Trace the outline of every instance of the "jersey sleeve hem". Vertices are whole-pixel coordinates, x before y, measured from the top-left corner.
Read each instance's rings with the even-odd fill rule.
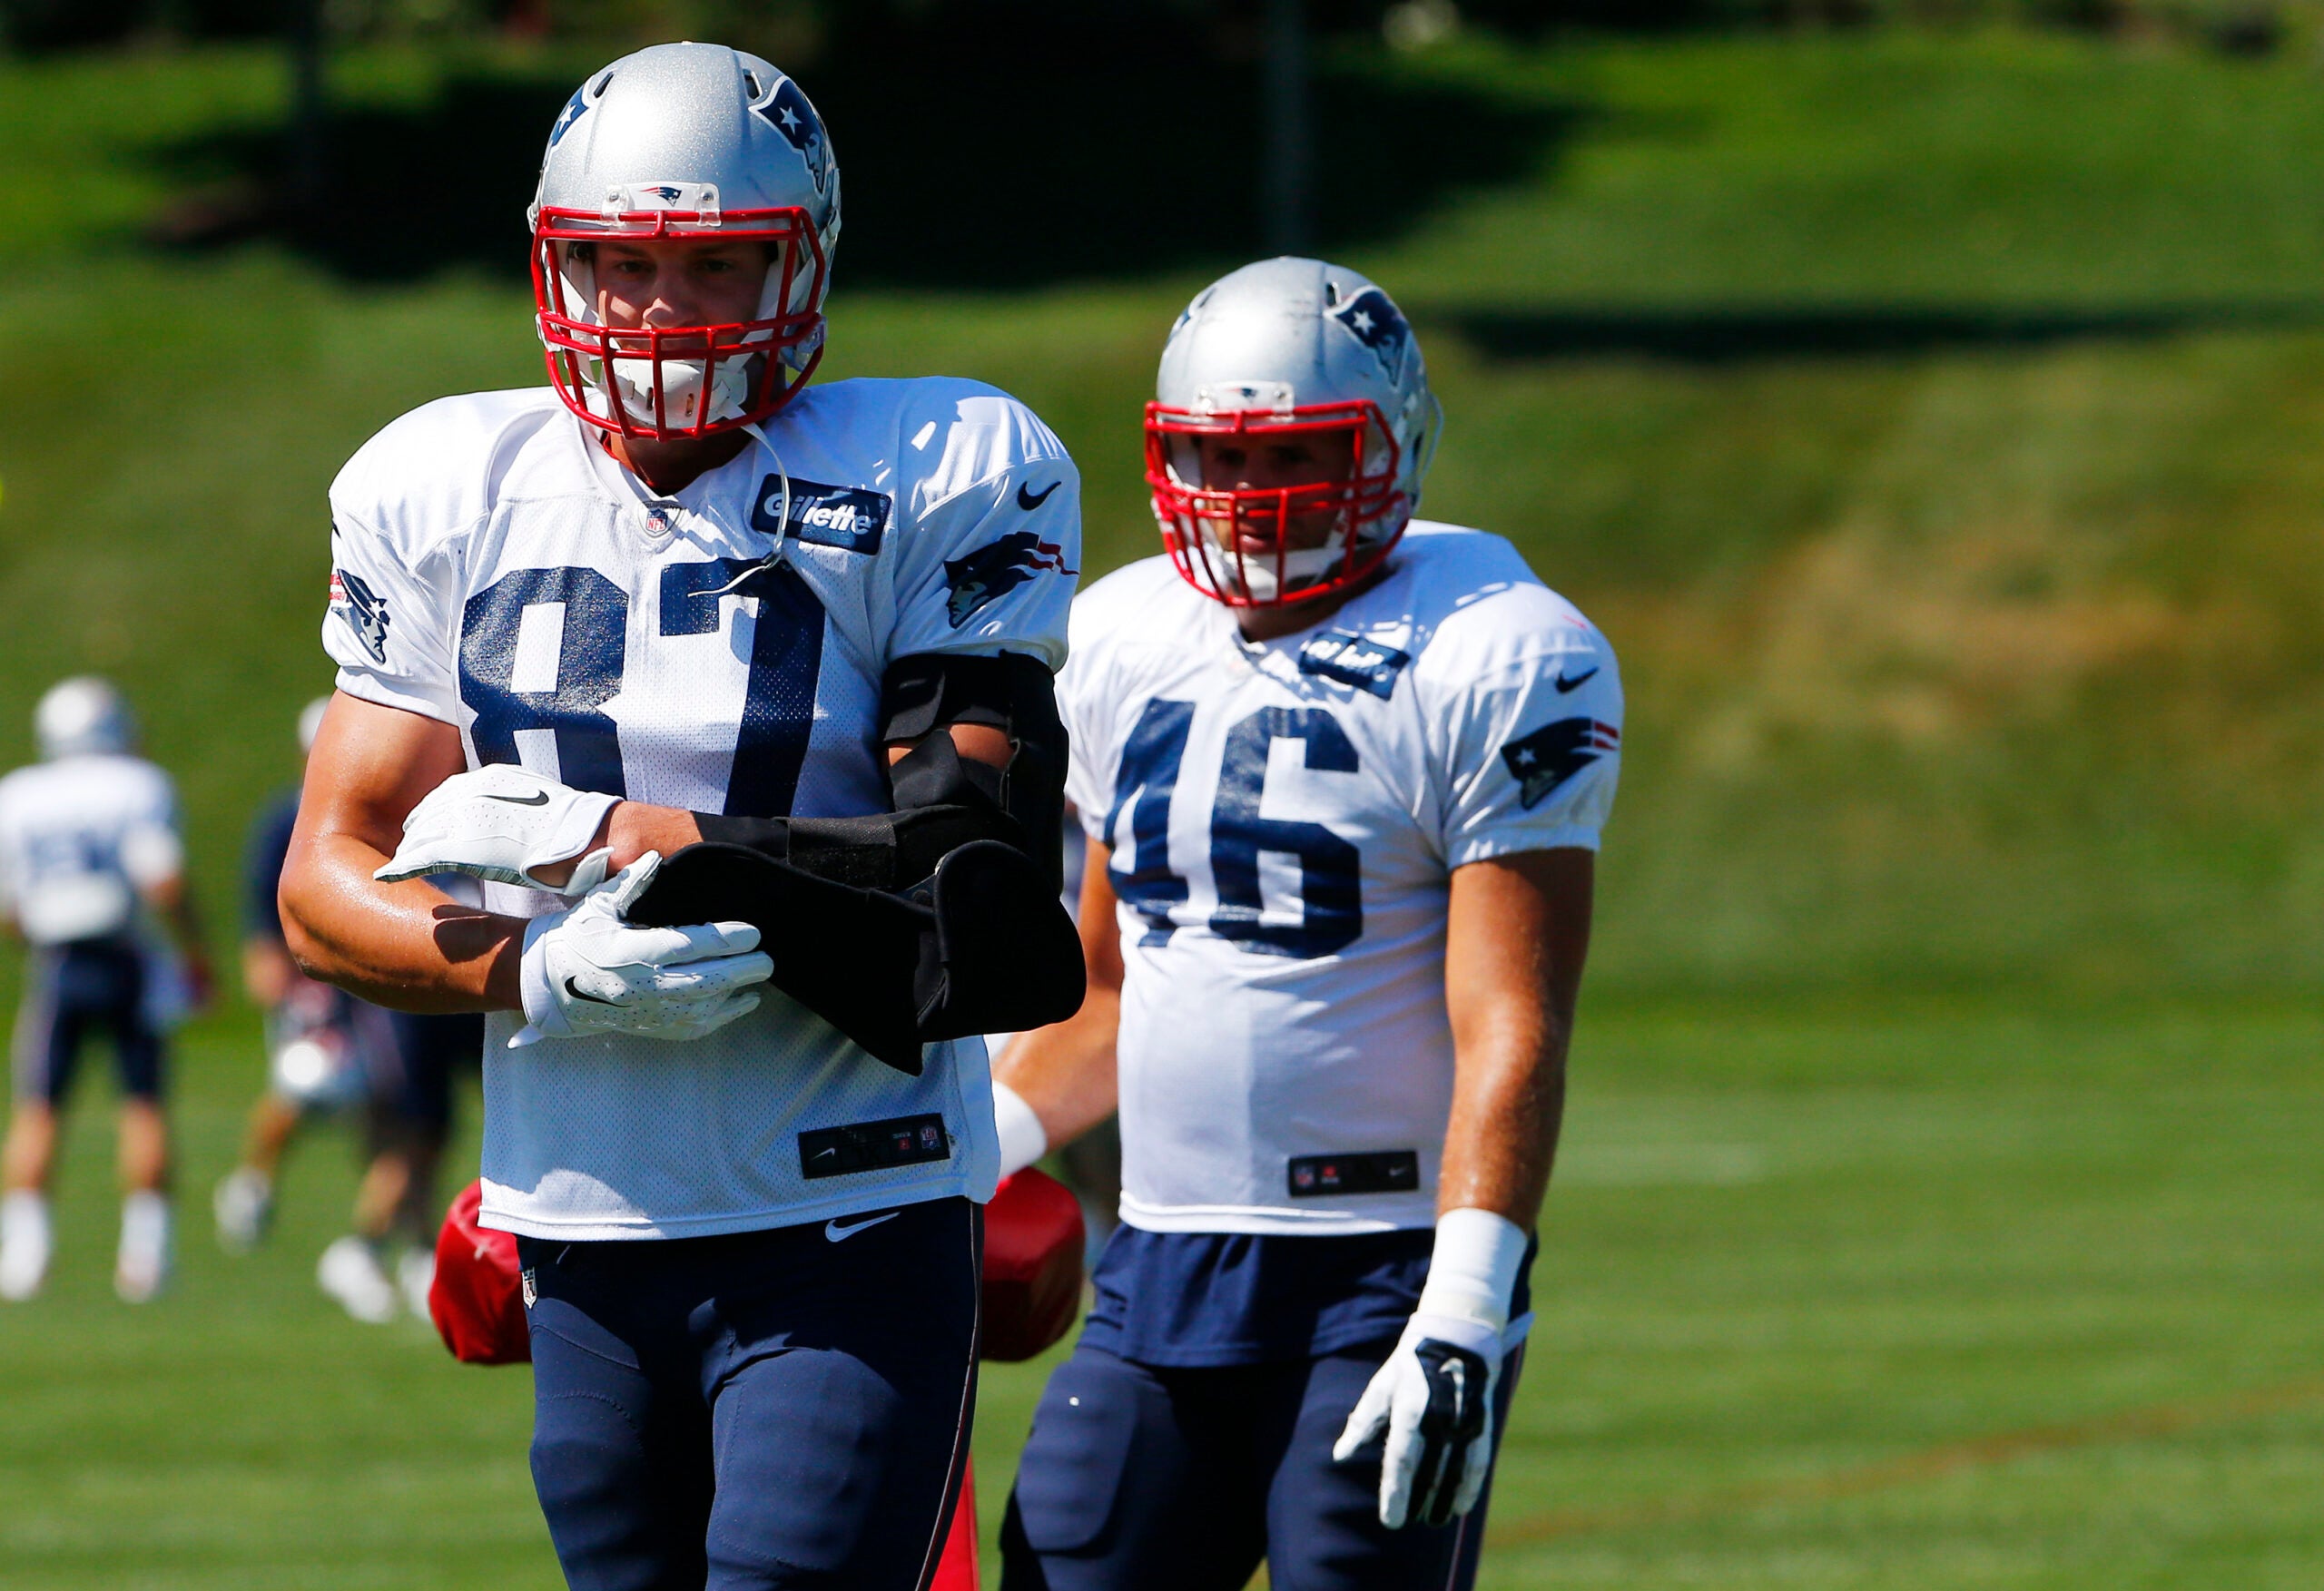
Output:
[[[341,664],[335,678],[335,687],[340,692],[376,704],[394,708],[459,727],[457,718],[442,702],[402,690],[377,674]]]
[[[1530,851],[1575,848],[1594,852],[1600,849],[1600,830],[1588,826],[1567,826],[1557,828],[1480,837],[1465,841],[1452,849],[1447,859],[1448,868],[1454,869],[1474,862]]]

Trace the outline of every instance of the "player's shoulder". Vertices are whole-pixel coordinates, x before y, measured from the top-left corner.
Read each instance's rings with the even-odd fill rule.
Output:
[[[1422,675],[1462,683],[1501,667],[1523,666],[1553,657],[1571,660],[1576,668],[1613,665],[1612,649],[1605,635],[1575,604],[1542,582],[1510,541],[1486,532],[1429,521],[1415,521],[1408,529],[1396,555],[1409,571],[1414,619],[1425,636],[1416,664]]]
[[[497,490],[524,445],[566,413],[552,389],[545,387],[449,396],[421,406],[389,423],[358,449],[336,476],[330,494],[335,513],[407,545],[426,543],[465,528],[488,514]]]
[[[924,511],[977,485],[1025,466],[1047,466],[1069,473],[1074,467],[1060,440],[1028,405],[995,386],[965,378],[926,377],[908,378],[856,378],[810,388],[794,404],[792,423],[825,427],[862,446],[879,447],[893,461],[900,486],[916,509]]]

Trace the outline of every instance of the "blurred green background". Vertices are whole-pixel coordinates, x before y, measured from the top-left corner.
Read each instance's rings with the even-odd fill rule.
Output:
[[[1315,5],[1318,241],[1385,283],[1413,316],[1451,418],[1426,511],[1504,534],[1612,635],[1630,695],[1624,791],[1605,852],[1569,1142],[1535,1281],[1544,1310],[1495,1505],[1489,1586],[2288,1586],[2323,1584],[2318,1039],[2311,992],[2324,970],[2324,35],[2307,5],[1590,3],[1451,6]],[[1189,0],[471,8],[446,0],[327,5],[329,120],[295,138],[281,16],[256,0],[123,8],[10,0],[0,122],[0,754],[28,757],[30,703],[59,674],[95,668],[124,684],[182,788],[222,948],[243,824],[293,766],[292,717],[330,679],[320,649],[330,476],[369,432],[428,397],[541,379],[523,280],[523,210],[548,119],[583,71],[628,44],[684,34],[757,44],[797,72],[829,119],[849,188],[824,374],[980,376],[1032,402],[1083,465],[1089,575],[1151,551],[1136,415],[1176,308],[1259,245],[1256,11]],[[157,1586],[555,1584],[523,1471],[524,1376],[457,1370],[410,1331],[366,1332],[312,1294],[309,1272],[350,1181],[335,1150],[309,1157],[275,1249],[232,1265],[208,1251],[202,1202],[259,1074],[253,1018],[231,1007],[195,1029],[182,1072],[184,1284],[145,1315],[111,1303],[101,1088],[76,1125],[59,1282],[0,1333],[0,1585]],[[994,1514],[1039,1375],[995,1371],[979,1440]],[[300,200],[300,150],[320,147],[330,184]]]

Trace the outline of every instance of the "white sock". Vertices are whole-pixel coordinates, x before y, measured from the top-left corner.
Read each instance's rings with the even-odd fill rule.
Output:
[[[123,1265],[144,1265],[157,1269],[166,1264],[171,1235],[171,1211],[165,1197],[156,1191],[142,1190],[126,1194],[123,1205],[119,1252]]]
[[[44,1277],[54,1246],[48,1202],[41,1192],[19,1189],[0,1199],[0,1295],[13,1300],[30,1297]]]

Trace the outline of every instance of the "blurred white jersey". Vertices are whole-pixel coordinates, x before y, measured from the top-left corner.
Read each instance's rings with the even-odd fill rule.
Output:
[[[29,941],[40,947],[129,936],[139,927],[141,893],[178,874],[183,862],[171,781],[157,766],[132,755],[97,754],[67,757],[19,769],[0,781],[0,898]]]
[[[1100,581],[1075,604],[1062,692],[1074,745],[1069,791],[1093,838],[1110,846],[1127,973],[1118,1046],[1125,1222],[1150,1231],[1342,1233],[1431,1226],[1454,1068],[1443,977],[1450,873],[1463,864],[1524,850],[1596,847],[1616,789],[1623,696],[1606,638],[1535,577],[1504,539],[1415,521],[1381,580],[1315,627],[1265,644],[1244,642],[1231,611],[1188,587],[1165,557],[1147,560]]]
[[[876,713],[884,671],[909,653],[1021,652],[1059,666],[1078,556],[1078,477],[1059,441],[1024,406],[977,382],[846,381],[808,389],[765,425],[766,438],[669,498],[657,498],[611,459],[547,388],[443,399],[404,417],[358,452],[333,486],[335,569],[324,635],[344,692],[458,726],[471,766],[514,761],[576,787],[715,814],[846,816],[888,810]],[[803,1007],[770,987],[758,1012],[695,1042],[601,1035],[507,1049],[519,1016],[492,1015],[485,1048],[484,1223],[524,1234],[575,1240],[704,1235],[792,1224],[950,1195],[989,1198],[998,1171],[986,1061],[978,1041],[931,1046],[918,1079],[882,1066]],[[487,885],[491,908],[532,916],[557,904],[547,894]]]

